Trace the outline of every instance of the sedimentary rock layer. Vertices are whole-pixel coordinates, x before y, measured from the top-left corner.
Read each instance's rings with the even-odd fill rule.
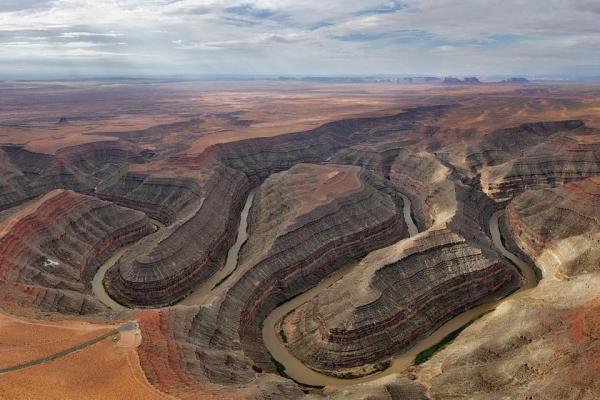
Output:
[[[600,176],[563,185],[557,188],[527,191],[515,198],[507,209],[507,224],[518,245],[530,256],[547,275],[571,276],[583,273],[600,271]]]
[[[558,281],[551,278],[542,280],[536,288],[516,298],[502,303],[492,314],[488,314],[464,331],[455,342],[430,360],[418,373],[420,381],[429,387],[429,395],[433,400],[464,399],[484,400],[496,398],[516,399],[520,398],[558,400],[574,398],[586,400],[597,399],[600,395],[600,382],[597,378],[600,373],[600,334],[598,316],[600,312],[597,291],[600,281],[596,273],[575,277],[569,281]]]
[[[285,172],[273,175],[258,190],[249,216],[250,236],[241,254],[240,264],[234,274],[222,284],[215,299],[203,307],[176,307],[161,314],[163,340],[173,344],[170,349],[185,367],[185,375],[206,385],[243,383],[252,387],[254,378],[260,377],[256,384],[267,375],[256,375],[262,371],[273,371],[271,360],[262,343],[261,324],[266,315],[280,303],[313,286],[322,278],[347,262],[362,257],[371,250],[395,242],[407,234],[401,214],[402,199],[381,179],[356,167],[334,165],[320,166],[301,164]],[[146,365],[157,365],[157,354],[141,352]]]
[[[195,201],[196,207],[191,209],[176,222],[139,244],[130,248],[114,267],[109,270],[105,278],[106,287],[111,296],[123,304],[141,306],[169,305],[189,294],[194,287],[217,271],[223,263],[228,249],[233,243],[240,213],[246,196],[250,188],[249,181],[243,173],[225,167],[215,169],[214,174],[204,187],[204,196],[201,201]],[[177,204],[179,198],[173,198],[170,204]],[[168,196],[173,192],[166,190]]]
[[[450,179],[451,170],[442,164],[433,154],[425,152],[413,152],[402,148],[394,159],[390,167],[389,178],[392,183],[402,190],[411,199],[413,212],[421,226],[421,230],[432,226],[437,222],[448,220],[455,212],[458,207],[455,190],[455,185]]]
[[[199,156],[172,157],[169,161],[183,168],[204,171],[198,185],[201,189],[192,189],[191,193],[202,193],[203,201],[200,208],[188,206],[199,203],[191,199],[180,206],[176,203],[178,209],[184,208],[189,214],[179,213],[179,217],[186,221],[161,232],[154,241],[150,240],[132,248],[116,267],[111,268],[106,278],[109,293],[124,304],[143,306],[157,306],[171,304],[189,294],[193,287],[213,274],[223,264],[225,251],[233,242],[240,211],[247,193],[269,176],[303,162],[324,162],[341,148],[368,138],[373,132],[383,129],[399,134],[411,126],[411,118],[419,111],[410,111],[406,113],[388,117],[351,119],[326,124],[311,131],[274,137],[254,139],[215,145]],[[130,174],[120,179],[116,184],[101,191],[101,196],[132,208],[139,208],[156,217],[163,215],[162,221],[172,220],[176,210],[166,210],[161,203],[156,212],[152,211],[153,206],[144,203],[149,196],[144,194],[147,187],[157,181],[140,183]],[[438,108],[420,110],[420,112],[435,112]],[[186,192],[182,198],[187,199],[191,196]]]
[[[504,156],[493,155],[493,162],[488,160],[487,165],[481,172],[481,183],[484,190],[489,196],[499,199],[505,199],[530,188],[537,188],[550,187],[592,176],[600,175],[600,144],[598,132],[585,127],[580,121],[571,121],[552,125],[552,129],[547,128],[542,131],[548,135],[542,137],[534,135],[529,137],[529,130],[519,131],[514,135],[522,135],[523,139],[516,139],[511,148],[507,148]]]
[[[92,193],[96,187],[110,184],[126,172],[128,162],[132,161],[136,152],[135,148],[131,144],[115,141],[105,141],[63,148],[55,155],[50,155],[30,152],[21,146],[1,146],[0,151],[0,210],[9,208],[48,192],[54,189],[69,189],[85,193]]]
[[[128,172],[121,177],[111,185],[96,189],[95,194],[99,197],[127,207],[142,211],[151,217],[167,225],[171,224],[202,202],[203,194],[200,181],[189,178],[157,177],[146,174]]]
[[[92,197],[62,190],[55,190],[37,200],[22,206],[3,222],[0,228],[0,280],[20,295],[21,301],[29,302],[43,310],[74,314],[84,314],[104,311],[105,307],[90,295],[90,284],[97,268],[120,247],[153,232],[154,228],[145,215]]]
[[[282,331],[287,339],[287,345],[294,355],[312,368],[332,374],[342,372],[347,369],[381,361],[400,351],[450,318],[491,298],[498,298],[515,289],[518,281],[516,271],[504,264],[490,252],[485,253],[480,249],[466,243],[465,239],[445,229],[429,231],[408,242],[397,245],[395,251],[389,250],[389,255],[379,260],[366,259],[350,274],[338,281],[327,291],[306,303],[284,318],[282,325]],[[395,252],[397,257],[389,256]]]

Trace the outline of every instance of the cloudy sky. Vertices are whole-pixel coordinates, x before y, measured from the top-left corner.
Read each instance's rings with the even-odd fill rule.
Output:
[[[566,75],[581,76],[600,75],[600,0],[594,0],[338,0],[259,0],[249,1],[221,0],[0,0],[0,77],[163,76],[217,74],[290,74],[307,75],[376,74],[495,75]]]

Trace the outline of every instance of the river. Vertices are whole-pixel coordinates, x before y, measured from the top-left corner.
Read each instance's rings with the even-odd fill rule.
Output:
[[[233,246],[229,249],[224,267],[204,282],[182,301],[178,304],[190,305],[199,304],[203,304],[214,290],[216,285],[227,279],[235,270],[238,264],[239,253],[243,245],[248,238],[248,234],[247,230],[248,224],[247,220],[250,209],[254,199],[255,191],[252,191],[248,196],[241,214],[236,240]]]
[[[317,386],[342,386],[371,381],[393,373],[402,372],[414,364],[414,360],[417,354],[442,340],[448,334],[483,314],[496,308],[502,301],[522,294],[524,290],[532,288],[538,283],[534,270],[529,265],[503,247],[498,226],[498,220],[505,210],[500,210],[493,215],[489,222],[493,243],[503,255],[511,260],[519,269],[524,281],[520,289],[512,294],[500,300],[488,302],[462,313],[445,323],[430,335],[420,340],[405,352],[392,358],[390,366],[385,370],[369,375],[357,378],[347,379],[336,378],[316,371],[308,367],[290,353],[281,340],[275,328],[276,323],[288,313],[313,298],[342,277],[359,263],[352,264],[335,272],[322,281],[318,285],[278,307],[270,313],[264,323],[262,331],[263,341],[271,356],[285,367],[285,373],[291,378],[300,383]],[[409,235],[413,236],[418,233],[411,215],[411,202],[405,197],[403,214],[409,229]]]
[[[128,308],[118,303],[109,296],[103,284],[104,277],[109,268],[111,268],[126,251],[137,242],[124,246],[112,255],[107,261],[103,263],[97,271],[92,281],[92,291],[96,298],[105,305],[115,311],[126,311]],[[155,226],[157,231],[165,227],[160,221],[154,219],[150,219],[151,223]]]
[[[329,275],[314,287],[274,309],[267,317],[263,324],[262,335],[264,344],[273,358],[283,365],[288,376],[298,382],[309,385],[322,386],[341,386],[370,381],[397,372],[402,372],[412,365],[417,354],[437,343],[449,333],[461,327],[468,322],[493,309],[501,302],[521,294],[526,289],[534,287],[537,283],[535,272],[528,264],[503,247],[497,221],[505,210],[500,210],[493,215],[489,222],[492,241],[501,254],[512,261],[519,269],[524,281],[519,290],[501,300],[486,303],[460,314],[444,324],[430,335],[420,340],[406,352],[392,358],[390,366],[385,370],[363,377],[348,379],[337,378],[312,370],[292,355],[281,341],[274,325],[289,312],[318,295],[355,268],[359,263],[348,264]],[[239,252],[248,237],[248,215],[256,192],[250,192],[241,214],[236,241],[228,252],[225,265],[207,281],[202,284],[179,304],[202,304],[208,300],[213,293],[216,285],[230,277],[237,267]],[[107,294],[102,281],[107,270],[112,267],[130,246],[125,246],[117,252],[99,268],[92,282],[93,293],[103,303],[115,311],[123,311],[127,308],[116,302]],[[404,201],[403,214],[410,237],[419,233],[411,214],[411,202],[406,196],[402,195]],[[162,226],[159,222],[152,220],[159,230]]]

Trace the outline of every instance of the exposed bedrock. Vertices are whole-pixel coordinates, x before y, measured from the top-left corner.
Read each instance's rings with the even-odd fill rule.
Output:
[[[204,198],[194,202],[190,199],[186,214],[180,216],[178,221],[128,249],[122,258],[107,272],[104,282],[109,294],[120,303],[132,306],[159,306],[173,304],[187,295],[201,282],[215,273],[223,263],[229,247],[233,244],[241,210],[245,199],[250,189],[250,182],[244,174],[226,167],[217,167],[210,178],[203,187]]]
[[[127,171],[128,164],[135,161],[138,150],[133,144],[122,141],[100,141],[62,148],[56,152],[56,162],[66,165],[68,170],[70,171],[86,184],[96,186],[101,185],[105,186],[109,185],[116,180]]]
[[[232,168],[243,172],[254,182],[259,183],[273,173],[285,170],[299,163],[319,163],[332,160],[336,152],[347,147],[367,141],[375,135],[382,134],[404,136],[415,123],[414,119],[419,115],[437,112],[438,107],[424,107],[418,111],[414,110],[392,116],[349,119],[328,123],[309,131],[264,138],[250,139],[211,146],[201,157],[214,157],[224,164]]]
[[[389,168],[390,183],[410,197],[419,225],[428,231],[416,237],[372,253],[347,275],[284,318],[280,328],[289,350],[305,364],[316,370],[333,375],[362,375],[372,370],[371,366],[401,352],[448,320],[464,311],[494,299],[498,299],[517,289],[519,285],[519,277],[516,269],[501,258],[486,235],[488,221],[495,208],[494,202],[483,194],[476,185],[467,185],[456,172],[447,167],[432,154],[400,149]]]
[[[56,155],[51,155],[31,152],[20,146],[1,146],[0,151],[0,210],[9,208],[48,192],[54,189],[68,189],[84,193],[90,193],[99,185],[112,183],[127,171],[127,165],[135,156],[136,150],[131,144],[115,141],[105,141],[64,148],[58,151]]]
[[[522,154],[523,150],[534,147],[554,137],[566,136],[589,135],[594,134],[595,130],[586,126],[584,122],[579,120],[567,120],[565,121],[555,121],[528,123],[523,124],[516,127],[496,130],[483,137],[476,146],[468,150],[466,154],[466,160],[472,170],[477,171],[486,166],[495,166],[514,159]]]
[[[467,243],[464,238],[447,230],[434,228],[416,237],[386,249],[385,253],[371,255],[363,260],[362,264],[329,288],[285,317],[281,326],[290,351],[311,368],[331,374],[346,373],[348,369],[382,361],[408,347],[419,338],[429,333],[446,321],[466,310],[490,300],[502,297],[518,287],[518,276],[515,269],[506,265],[490,250]]]
[[[151,217],[167,225],[171,224],[202,203],[203,190],[201,181],[192,178],[156,177],[145,174],[129,172],[122,176],[110,186],[96,189],[96,196],[127,207],[142,211]]]
[[[324,277],[350,261],[358,259],[376,248],[384,247],[408,235],[402,216],[402,198],[382,179],[357,167],[336,165],[316,165],[300,164],[287,171],[275,174],[266,180],[256,193],[249,217],[249,238],[241,253],[239,266],[230,278],[222,284],[216,297],[205,306],[185,307],[178,306],[160,313],[161,321],[166,321],[161,333],[172,346],[173,357],[185,360],[179,362],[188,380],[208,384],[226,385],[243,384],[252,387],[256,377],[277,382],[281,379],[269,374],[256,375],[259,371],[274,372],[274,367],[262,342],[261,327],[262,321],[277,305],[315,285]],[[156,365],[158,354],[142,352],[143,365]]]
[[[59,163],[54,156],[29,152],[19,146],[3,146],[0,151],[0,209],[4,210],[15,206],[57,188],[65,188],[83,192],[90,188],[81,182],[63,163]]]
[[[125,175],[115,184],[100,191],[99,196],[129,207],[142,210],[164,222],[174,221],[176,215],[186,221],[162,231],[154,238],[134,246],[106,276],[109,293],[125,305],[160,306],[174,303],[189,294],[193,287],[214,274],[223,263],[226,250],[235,240],[235,228],[247,193],[269,176],[303,162],[324,162],[345,146],[367,140],[374,134],[384,131],[402,137],[414,123],[413,119],[420,115],[439,112],[440,107],[429,107],[387,117],[350,119],[329,123],[310,131],[265,138],[260,138],[215,145],[199,156],[171,156],[169,162],[182,168],[202,171],[197,187],[187,191],[177,192],[177,196],[171,196],[171,191],[157,192],[157,180],[131,174]],[[193,197],[198,192],[204,196],[201,207]],[[172,201],[159,202],[163,194]],[[153,196],[154,201],[147,202]]]
[[[336,400],[345,400],[349,399],[356,400],[429,400],[425,387],[418,383],[398,374],[393,374],[375,381],[346,386],[334,387],[329,387],[324,390],[323,396],[307,396],[305,400],[315,400],[319,399]]]
[[[507,209],[507,224],[515,241],[536,263],[547,275],[570,276],[590,272],[600,272],[600,176],[574,182],[552,189],[544,189],[527,191],[514,199]]]
[[[102,200],[70,191],[55,190],[36,200],[18,208],[0,224],[0,279],[8,288],[17,293],[15,302],[29,303],[43,310],[74,314],[85,314],[105,311],[105,307],[91,295],[91,281],[98,267],[119,248],[154,231],[154,227],[143,213],[123,208]]]
[[[465,399],[483,400],[492,399],[537,399],[554,400],[573,399],[592,400],[600,398],[600,320],[600,304],[597,290],[600,280],[597,273],[574,277],[571,281],[559,281],[551,278],[542,280],[537,287],[502,303],[494,312],[483,317],[468,328],[448,347],[436,355],[418,371],[419,380],[429,388],[429,394],[434,400]]]
[[[391,142],[387,142],[374,144],[370,144],[364,143],[345,148],[336,153],[328,162],[341,164],[358,165],[384,178],[389,179],[391,166],[404,146],[411,144],[414,140],[406,134],[402,140],[395,139]]]
[[[527,189],[532,189],[557,186],[568,182],[593,176],[600,175],[600,142],[598,132],[589,128],[581,127],[576,130],[563,130],[557,129],[556,132],[544,137],[540,137],[538,142],[531,143],[527,142],[520,148],[511,148],[506,157],[497,157],[481,169],[481,185],[486,194],[496,199],[507,199]],[[526,137],[527,132],[521,134]]]
[[[413,152],[406,149],[401,149],[390,167],[389,178],[392,183],[401,189],[411,200],[412,211],[422,231],[438,222],[444,222],[454,215],[458,206],[456,196],[455,184],[450,180],[451,170],[440,162],[433,154],[425,152]]]
[[[253,265],[228,291],[228,295],[219,313],[225,326],[236,323],[235,315],[242,315],[238,330],[243,351],[263,368],[271,368],[271,361],[261,342],[261,321],[279,304],[313,286],[340,266],[361,258],[372,250],[389,245],[409,235],[402,216],[402,199],[385,181],[356,167],[347,167],[335,165],[319,166],[300,164],[289,171],[269,179],[257,193],[256,204],[251,213],[250,224],[250,237],[241,254],[241,265]],[[245,305],[241,311],[236,304],[243,297]],[[275,226],[267,223],[268,219],[281,222]],[[259,277],[263,280],[258,286],[255,282]],[[275,206],[279,200],[284,206]]]

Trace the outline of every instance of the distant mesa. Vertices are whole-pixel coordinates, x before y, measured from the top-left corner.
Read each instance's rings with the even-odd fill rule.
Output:
[[[425,77],[408,77],[400,79],[399,78],[399,82],[418,83],[426,83],[437,82],[441,81],[441,78],[437,77],[427,76],[423,76]]]
[[[475,77],[466,77],[462,80],[458,78],[452,77],[445,77],[442,83],[447,84],[453,85],[468,84],[477,84],[481,83],[479,79]]]
[[[521,77],[512,77],[501,81],[501,83],[530,83],[530,82],[527,78]]]

